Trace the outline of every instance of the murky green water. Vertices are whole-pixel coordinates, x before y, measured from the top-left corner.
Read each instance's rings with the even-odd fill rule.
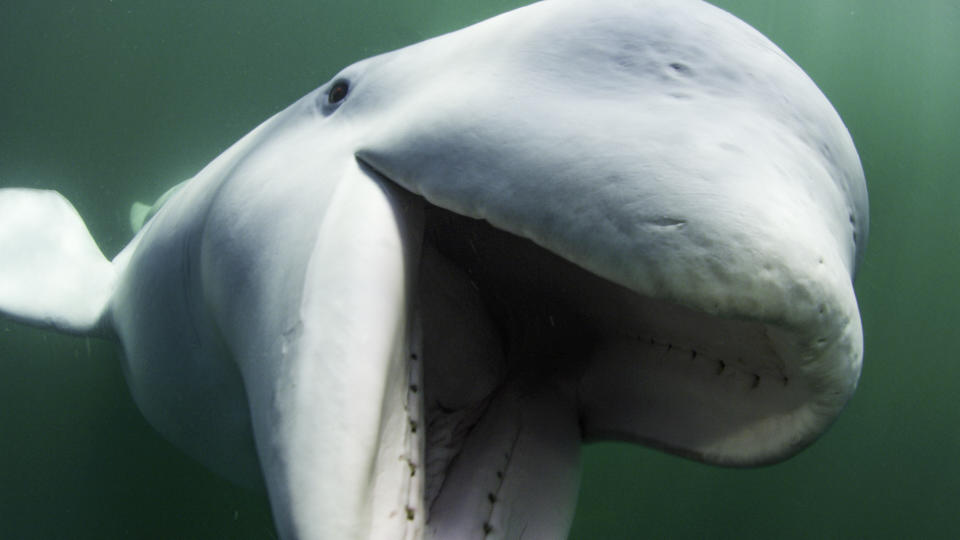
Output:
[[[960,406],[960,368],[955,345],[960,257],[960,179],[955,165],[960,139],[960,3],[952,0],[809,0],[802,2],[727,0],[716,2],[765,32],[809,72],[839,110],[856,141],[868,179],[872,210],[871,242],[857,284],[866,335],[865,367],[858,394],[831,431],[810,449],[784,464],[757,470],[726,470],[700,465],[633,446],[609,444],[587,447],[581,496],[572,538],[952,538],[960,521]],[[107,255],[114,255],[128,239],[127,212],[131,200],[154,198],[171,184],[192,174],[245,132],[352,61],[462,26],[524,2],[464,0],[460,1],[350,2],[33,1],[11,0],[0,3],[0,184],[57,188],[74,202]],[[117,350],[108,343],[52,335],[0,320],[0,538],[272,538],[272,527],[265,499],[239,490],[202,469],[157,436],[135,410],[123,383]]]

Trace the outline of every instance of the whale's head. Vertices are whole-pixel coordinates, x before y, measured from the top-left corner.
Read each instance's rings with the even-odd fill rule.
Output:
[[[226,232],[220,246],[262,235],[268,221],[288,245],[297,238],[310,247],[306,285],[283,298],[305,298],[289,324],[268,335],[261,319],[240,320],[234,342],[264,334],[264,351],[282,334],[282,352],[310,367],[272,379],[245,373],[258,443],[272,488],[276,511],[321,485],[330,496],[308,497],[289,512],[308,522],[318,506],[336,508],[336,493],[355,502],[327,514],[342,516],[381,499],[385,489],[372,482],[343,495],[345,459],[358,471],[381,470],[354,456],[359,451],[390,464],[407,455],[412,478],[426,470],[422,497],[410,495],[397,515],[458,523],[476,520],[477,531],[491,529],[510,481],[496,457],[518,455],[495,447],[523,448],[531,470],[546,463],[576,463],[562,441],[626,440],[710,463],[738,466],[771,463],[791,456],[822,434],[853,395],[862,365],[862,331],[852,281],[867,238],[868,208],[863,173],[851,138],[831,104],[797,65],[758,32],[719,9],[695,0],[550,0],[512,12],[466,29],[354,64],[272,120],[210,167],[235,177],[218,194],[226,217],[207,219],[207,229]],[[282,210],[301,204],[301,212],[268,210],[241,232],[232,216],[284,196]],[[408,437],[390,447],[384,426],[397,408]],[[513,491],[515,500],[535,500],[553,488],[537,489],[546,474]],[[302,213],[321,214],[320,233],[302,233],[303,225],[284,227]],[[382,396],[398,373],[407,373],[404,402]],[[249,258],[274,251],[279,240],[260,242]],[[308,373],[329,390],[306,391]],[[370,367],[385,354],[397,357],[388,367]],[[224,306],[240,287],[224,286]],[[363,436],[360,417],[371,419]],[[226,319],[243,310],[225,308]],[[514,422],[498,432],[495,422]]]
[[[742,465],[779,461],[807,445],[828,426],[854,391],[861,365],[863,336],[851,281],[867,237],[868,217],[864,178],[853,143],[837,114],[811,80],[786,55],[748,25],[701,2],[603,2],[602,9],[589,3],[557,1],[544,3],[346,68],[315,94],[316,108],[327,122],[346,125],[356,159],[371,172],[421,197],[427,204],[424,240],[434,259],[477,291],[476,313],[462,320],[477,327],[459,329],[457,350],[480,351],[458,368],[444,368],[459,396],[467,376],[489,391],[514,369],[532,378],[565,377],[575,391],[584,438],[640,441],[707,462]],[[519,368],[501,352],[521,349],[538,365]],[[422,289],[441,287],[421,279]]]
[[[267,488],[281,538],[558,538],[566,534],[575,507],[580,443],[603,439],[637,442],[707,463],[742,467],[777,462],[798,452],[825,431],[854,393],[861,367],[864,340],[852,281],[868,235],[868,205],[863,173],[852,141],[836,112],[811,80],[777,47],[737,18],[698,0],[546,0],[445,36],[356,63],[254,130],[153,207],[137,206],[130,222],[139,232],[111,264],[101,254],[75,211],[59,194],[27,189],[0,189],[0,314],[65,331],[116,337],[123,345],[130,393],[147,419],[172,442],[226,477]]]

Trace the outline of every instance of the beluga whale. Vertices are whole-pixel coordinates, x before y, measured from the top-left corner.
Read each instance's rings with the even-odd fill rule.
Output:
[[[730,14],[699,0],[545,0],[433,39],[353,64],[249,133],[149,210],[140,205],[132,219],[137,234],[113,260],[105,259],[75,209],[54,190],[0,189],[0,311],[9,318],[59,331],[116,340],[124,353],[124,373],[138,408],[160,434],[206,467],[240,484],[266,489],[279,536],[286,539],[565,538],[577,497],[581,444],[606,440],[636,442],[705,463],[736,467],[778,463],[808,446],[830,426],[856,389],[863,355],[862,329],[852,282],[869,233],[864,174],[850,136],[836,111],[809,77],[767,38]]]

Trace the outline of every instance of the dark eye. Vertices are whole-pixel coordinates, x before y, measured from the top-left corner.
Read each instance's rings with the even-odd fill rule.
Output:
[[[339,103],[345,99],[348,93],[349,85],[346,81],[338,81],[330,88],[328,95],[328,104],[335,104]]]

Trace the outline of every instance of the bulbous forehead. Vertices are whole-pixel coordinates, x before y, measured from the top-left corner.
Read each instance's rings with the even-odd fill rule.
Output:
[[[562,126],[564,114],[580,115],[611,106],[616,112],[607,122],[609,134],[619,125],[637,125],[651,115],[676,116],[678,123],[691,114],[702,124],[723,125],[746,109],[784,126],[809,145],[823,148],[824,160],[851,203],[860,241],[866,239],[866,192],[855,151],[835,111],[809,78],[778,48],[757,31],[730,14],[699,0],[660,1],[598,0],[594,2],[550,0],[516,10],[468,28],[361,62],[343,72],[358,79],[358,92],[369,92],[370,109],[389,108],[388,115],[400,118],[404,130],[417,123],[427,125],[429,117],[447,116],[450,129],[463,129],[456,119],[490,117],[506,107],[518,112],[539,104]],[[377,128],[389,125],[388,118],[379,118]],[[518,128],[524,127],[523,117],[512,119]],[[637,138],[628,129],[620,131],[625,137]],[[573,127],[581,120],[574,118],[567,125]]]
[[[742,21],[704,2],[598,0],[594,2],[551,0],[352,66],[340,76],[356,79],[354,99],[337,112],[361,127],[357,152],[402,186],[451,211],[480,218],[566,253],[555,238],[607,238],[611,251],[652,253],[645,234],[636,234],[635,225],[666,218],[700,224],[704,231],[743,230],[729,215],[765,216],[777,223],[778,205],[803,201],[802,219],[822,221],[848,271],[853,273],[867,234],[866,188],[856,151],[840,118],[813,82],[776,46]]]

